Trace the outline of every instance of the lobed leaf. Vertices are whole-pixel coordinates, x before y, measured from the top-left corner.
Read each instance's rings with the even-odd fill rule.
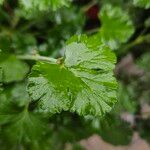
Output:
[[[12,119],[18,112],[18,108],[21,107],[21,108],[29,104],[30,99],[26,89],[26,84],[22,83],[18,83],[20,84],[9,85],[9,87],[3,89],[3,90],[0,94],[0,124],[3,124],[3,122],[12,121],[8,119],[12,118],[10,119],[14,120]],[[20,112],[20,109],[19,110]]]
[[[29,70],[29,68],[26,63],[23,62],[19,60],[13,55],[0,54],[0,67],[4,68],[3,69],[3,82],[8,83],[16,81],[20,81],[20,80],[24,79]]]
[[[26,85],[23,83],[19,84],[16,84],[12,86],[9,85],[9,87],[5,88],[4,89],[0,95],[0,122],[1,128],[0,135],[3,136],[3,141],[5,138],[11,143],[13,143],[13,147],[16,144],[20,143],[22,144],[28,142],[26,143],[31,143],[31,140],[33,143],[33,140],[38,140],[42,136],[44,129],[44,125],[45,125],[42,118],[41,118],[39,114],[36,114],[28,110],[29,98],[27,91],[25,89]]]
[[[109,45],[112,49],[116,49],[121,43],[125,43],[131,36],[134,32],[134,27],[131,20],[130,21],[129,15],[120,8],[121,7],[113,6],[113,7],[109,4],[103,6],[100,12],[99,17],[102,23],[102,25],[100,29],[100,34],[99,32],[102,41]]]
[[[95,43],[93,42],[93,38],[88,38],[85,36],[75,36],[68,41],[68,45],[66,47],[65,56],[63,64],[51,64],[43,62],[39,62],[33,67],[32,72],[29,78],[29,83],[28,90],[31,97],[34,101],[38,101],[38,110],[53,113],[57,113],[63,111],[61,110],[76,112],[81,115],[87,115],[91,114],[96,116],[100,116],[110,111],[113,105],[116,101],[116,92],[117,84],[115,79],[113,76],[113,70],[115,66],[116,58],[113,52],[106,46],[97,42]]]

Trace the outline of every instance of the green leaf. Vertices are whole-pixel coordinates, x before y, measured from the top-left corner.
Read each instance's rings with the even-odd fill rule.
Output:
[[[30,101],[30,100],[29,96],[27,92],[26,85],[25,83],[21,83],[17,84],[14,84],[16,85],[12,88],[11,93],[11,98],[13,98],[14,102],[20,107],[27,105]]]
[[[147,52],[143,54],[139,60],[138,58],[137,64],[139,67],[145,70],[145,72],[149,70],[150,70],[150,64],[149,66],[150,62],[150,52]]]
[[[39,119],[38,115],[34,115],[34,114],[29,112],[26,110],[25,110],[20,113],[19,113],[12,118],[12,121],[5,127],[4,125],[2,128],[3,131],[2,132],[8,139],[10,142],[14,142],[14,144],[22,142],[28,143],[32,141],[33,140],[41,138],[42,132],[39,130],[43,130],[44,127],[43,124],[42,120]]]
[[[25,84],[24,83],[20,84],[15,84],[14,86],[10,86],[4,89],[0,95],[0,120],[1,130],[0,132],[3,137],[3,141],[6,137],[7,141],[8,141],[14,145],[18,143],[27,142],[34,142],[31,140],[36,140],[40,138],[43,133],[44,123],[39,114],[36,114],[28,110],[29,98],[27,91],[25,89]]]
[[[133,0],[134,5],[137,6],[142,7],[147,9],[150,8],[150,1],[148,0]]]
[[[2,90],[2,86],[1,88],[2,84],[2,68],[0,68],[0,94]]]
[[[78,114],[67,112],[62,112],[61,114],[57,114],[53,115],[50,119],[50,122],[52,122],[55,129],[55,126],[57,126],[57,129],[58,130],[53,132],[59,141],[62,141],[64,143],[68,142],[71,143],[82,140],[83,139],[87,138],[93,134],[93,130],[90,128],[89,123],[90,122],[85,122],[85,121],[84,117],[78,115]]]
[[[29,69],[26,63],[23,62],[17,59],[14,55],[0,54],[0,67],[4,68],[3,69],[3,82],[8,83],[16,81],[20,81],[25,78],[26,74],[28,73]]]
[[[3,73],[2,67],[0,67],[0,94],[2,90],[2,86],[1,88],[2,85]],[[1,53],[1,49],[0,51]]]
[[[2,5],[4,1],[5,0],[0,0],[0,5]]]
[[[9,121],[9,119],[16,115],[20,109],[18,108],[21,108],[29,104],[30,100],[29,96],[26,89],[26,84],[24,83],[18,83],[20,84],[9,85],[9,87],[5,87],[1,93],[0,96],[0,123],[1,125],[4,121],[5,122]]]
[[[113,52],[106,46],[102,44],[95,42],[94,44],[94,38],[88,38],[85,36],[75,36],[68,41],[68,45],[66,47],[64,63],[62,64],[54,64],[39,62],[33,67],[32,72],[29,79],[29,83],[28,90],[31,97],[34,101],[38,101],[38,109],[46,112],[55,113],[60,112],[63,110],[67,111],[68,110],[75,112],[81,115],[87,115],[91,114],[96,116],[100,116],[107,112],[109,112],[116,101],[116,92],[117,84],[115,79],[113,76],[113,70],[115,66],[116,58]]]
[[[100,128],[101,128],[99,133],[102,138],[106,141],[113,144],[114,145],[126,145],[130,143],[132,138],[132,129],[131,129],[129,124],[116,117],[117,118],[110,116],[106,116],[108,117],[103,119],[105,120],[101,120],[100,124]]]
[[[136,112],[136,109],[137,105],[135,99],[136,99],[135,96],[135,92],[132,86],[133,85],[124,85],[124,84],[120,82],[119,84],[118,93],[118,102],[115,106],[112,113],[114,113],[119,114],[123,112],[127,112],[132,113],[132,114]]]
[[[70,1],[71,0],[60,0],[62,1],[58,0],[43,0],[39,1],[35,0],[21,0],[20,2],[26,10],[35,10],[37,9],[41,11],[49,10],[51,7],[54,11],[55,10],[63,6],[67,6]]]
[[[0,84],[2,82],[2,78],[3,72],[2,68],[0,66]]]
[[[109,113],[110,114],[106,114],[105,117],[99,118],[98,117],[96,118],[92,116],[90,118],[90,116],[86,118],[88,123],[89,123],[90,129],[93,129],[93,133],[94,132],[100,135],[105,141],[114,145],[126,145],[130,143],[132,138],[132,135],[133,133],[129,123],[128,125],[128,123],[121,120],[120,117],[115,116]]]
[[[125,12],[119,7],[115,6],[112,6],[109,4],[103,6],[100,12],[99,17],[102,23],[102,25],[100,29],[100,34],[99,32],[102,41],[109,45],[112,49],[117,49],[121,43],[125,43],[131,36],[134,32],[134,27],[131,20],[130,21],[129,15]]]

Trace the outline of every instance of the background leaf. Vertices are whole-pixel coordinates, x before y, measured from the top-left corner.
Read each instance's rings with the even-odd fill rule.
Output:
[[[108,4],[107,4],[103,6],[100,12],[99,17],[102,23],[102,25],[100,29],[100,37],[102,41],[106,43],[113,49],[117,49],[120,44],[123,43],[127,42],[127,41],[131,36],[134,32],[134,27],[131,20],[130,19],[129,15],[120,8],[121,7],[115,6],[113,7],[112,5]]]
[[[30,100],[24,84],[17,84],[13,85],[8,87],[10,88],[4,88],[4,89],[0,95],[0,125],[1,129],[0,134],[0,140],[1,138],[3,142],[7,139],[7,143],[9,140],[9,143],[13,145],[13,146],[23,144],[30,144],[34,143],[38,140],[42,138],[41,137],[44,133],[46,127],[44,119],[39,115],[41,114],[36,114],[32,112],[28,109],[29,102]]]
[[[132,136],[132,129],[131,129],[129,124],[128,123],[123,121],[119,118],[111,116],[112,115],[107,115],[104,119],[100,121],[100,129],[99,133],[102,138],[106,141],[113,144],[114,145],[126,145],[130,143]]]
[[[134,5],[137,6],[142,7],[147,9],[150,8],[150,1],[148,0],[133,0]]]
[[[0,4],[3,4],[4,0],[0,0]]]
[[[32,0],[20,0],[21,4],[23,5],[26,10],[28,10],[37,9],[41,11],[49,10],[51,7],[54,11],[55,10],[61,7],[61,6],[65,6],[68,5],[68,4],[70,0],[60,0],[62,1],[58,0],[44,0],[40,1]]]
[[[16,81],[20,81],[24,79],[29,70],[29,68],[27,64],[19,60],[13,55],[9,55],[5,54],[7,55],[0,54],[0,67],[4,68],[3,69],[3,82],[7,83]]]

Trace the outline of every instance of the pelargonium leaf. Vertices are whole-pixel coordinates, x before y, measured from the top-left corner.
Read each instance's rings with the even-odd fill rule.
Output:
[[[134,5],[137,6],[142,7],[147,9],[150,8],[150,1],[148,0],[133,0]]]
[[[25,89],[26,86],[25,83],[19,83],[11,86],[11,85],[3,90],[0,94],[0,121],[1,129],[0,134],[2,137],[1,141],[4,141],[6,137],[8,143],[8,141],[13,143],[13,145],[20,143],[22,144],[28,142],[28,145],[32,141],[38,140],[43,135],[43,131],[45,131],[45,122],[43,118],[40,115],[28,110],[29,100],[30,100],[27,92]]]
[[[24,79],[24,78],[28,72],[29,70],[29,68],[27,64],[17,59],[16,56],[12,55],[10,55],[2,54],[1,52],[0,57],[0,66],[3,70],[3,79],[2,77],[3,82],[8,83],[16,81],[20,81],[20,80]]]
[[[32,72],[29,78],[29,83],[28,90],[31,97],[34,101],[38,101],[38,109],[44,111],[52,113],[56,113],[62,111],[62,110],[76,112],[81,115],[87,115],[91,114],[96,116],[100,116],[107,112],[109,112],[116,101],[116,92],[117,84],[115,79],[113,76],[113,70],[115,66],[116,58],[114,54],[108,47],[101,43],[96,42],[97,46],[93,41],[93,38],[88,38],[85,36],[75,36],[68,41],[68,45],[66,47],[64,60],[63,64],[52,64],[44,62],[39,62],[33,67]]]
[[[23,107],[28,105],[30,100],[29,96],[26,89],[26,84],[24,83],[16,83],[18,84],[10,85],[9,86],[9,87],[3,89],[3,90],[0,94],[0,124],[4,124],[3,123],[11,121],[14,115],[18,114],[18,108],[23,108]],[[20,112],[20,109],[19,110]]]
[[[104,5],[101,10],[99,16],[102,23],[102,25],[100,29],[100,36],[102,41],[109,45],[112,49],[116,49],[122,43],[126,42],[131,36],[134,32],[134,27],[131,20],[130,21],[129,15],[125,12],[119,7],[110,5],[111,4],[106,4],[108,5]]]

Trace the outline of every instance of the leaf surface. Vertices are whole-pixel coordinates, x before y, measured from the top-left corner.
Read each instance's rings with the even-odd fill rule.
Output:
[[[0,66],[3,70],[3,82],[8,83],[16,81],[20,81],[20,80],[24,79],[29,70],[29,69],[26,63],[23,62],[17,59],[14,55],[0,54]]]
[[[100,12],[99,17],[102,23],[102,25],[100,29],[100,34],[101,40],[109,45],[112,49],[116,49],[121,43],[125,43],[131,36],[134,32],[134,28],[132,22],[129,17],[130,16],[119,7],[115,6],[112,6],[109,4],[103,6]]]
[[[8,141],[14,145],[21,142],[22,144],[26,142],[31,142],[31,140],[35,140],[40,139],[43,133],[44,125],[45,125],[39,114],[36,114],[28,110],[29,98],[27,91],[25,90],[25,86],[26,87],[24,83],[20,83],[22,84],[9,85],[9,87],[4,89],[0,94],[0,121],[1,129],[3,130],[0,131],[3,141],[6,137],[7,141]]]
[[[115,66],[116,58],[113,52],[109,48],[102,44],[95,42],[98,44],[93,43],[93,39],[89,38],[85,36],[75,36],[69,41],[66,47],[64,63],[60,65],[56,64],[51,64],[47,63],[39,62],[34,66],[31,74],[29,79],[29,83],[28,90],[31,97],[34,101],[38,101],[38,106],[39,110],[41,110],[52,113],[56,113],[63,110],[67,111],[67,110],[71,111],[76,112],[81,115],[87,115],[91,114],[96,116],[100,116],[107,112],[109,112],[116,101],[116,92],[117,84],[115,79],[113,76],[113,70]]]

